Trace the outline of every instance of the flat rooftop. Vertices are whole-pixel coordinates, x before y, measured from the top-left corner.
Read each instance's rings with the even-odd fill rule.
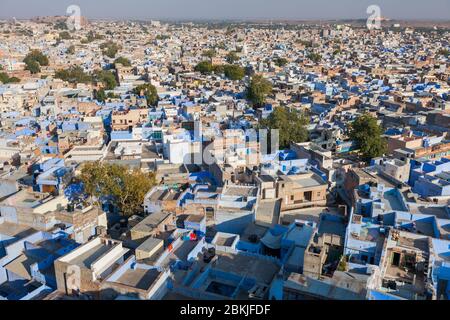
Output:
[[[310,188],[322,186],[326,186],[327,184],[322,178],[315,174],[307,173],[309,174],[302,174],[287,176],[281,176],[280,178],[284,181],[297,184],[299,187],[304,188]]]
[[[172,189],[168,190],[163,190],[159,189],[155,191],[150,195],[150,200],[154,202],[157,201],[169,201],[178,200],[181,194],[180,192],[173,191]]]
[[[257,187],[239,186],[227,186],[223,191],[223,195],[230,196],[239,196],[252,197],[256,197],[258,192],[258,188]]]
[[[168,256],[164,258],[164,259],[161,264],[161,265],[165,267],[169,266],[172,262],[179,261],[186,261],[189,253],[191,252],[198,243],[198,241],[182,241],[180,245],[174,248],[172,252],[170,252]]]
[[[115,246],[107,245],[103,243],[102,243],[98,245],[97,245],[91,249],[77,256],[69,261],[68,262],[68,263],[80,266],[81,267],[90,268],[92,263],[94,262],[113,248]]]
[[[120,284],[136,288],[143,290],[148,290],[152,285],[161,273],[156,269],[147,269],[149,270],[143,269],[138,268],[134,270],[132,269],[127,270],[118,280],[114,281]]]
[[[13,223],[5,222],[1,224],[0,225],[0,234],[6,235],[10,237],[13,237],[19,239],[26,237],[36,232],[36,230],[27,226],[26,226],[21,225]]]
[[[325,219],[322,219],[319,225],[318,232],[320,235],[324,234],[328,234],[337,235],[343,237],[345,237],[346,230],[346,226],[345,221],[344,219],[340,217],[335,217],[338,219],[327,219],[325,216]]]
[[[439,219],[450,219],[450,217],[446,210],[446,206],[439,206],[419,205],[415,205],[409,204],[410,212],[413,214],[420,214],[434,216]]]
[[[140,222],[134,227],[133,226],[132,231],[143,232],[150,232],[166,219],[172,213],[162,212],[156,212],[158,213],[153,213]]]
[[[257,222],[260,222],[265,224],[272,225],[270,226],[277,224],[279,219],[280,213],[281,203],[282,202],[277,199],[278,200],[261,200],[257,209],[256,214],[256,218]]]
[[[45,194],[33,193],[29,192],[25,189],[24,189],[6,198],[6,199],[0,203],[5,206],[9,206],[25,208],[33,208],[37,207],[43,203],[47,200],[53,199],[49,194]]]
[[[406,232],[400,232],[400,237],[398,238],[397,245],[416,249],[427,253],[429,252],[429,248],[428,237],[414,234]]]
[[[269,286],[274,277],[281,268],[274,262],[240,254],[233,254],[220,252],[216,252],[218,259],[214,266],[215,269],[230,273],[236,274],[240,276],[254,278],[259,283],[263,283]]]
[[[224,235],[220,235],[222,236],[218,236],[217,241],[216,239],[215,245],[220,246],[231,247],[231,246],[234,242],[236,240],[237,236],[233,235],[226,236]]]
[[[152,251],[155,248],[161,244],[161,242],[164,242],[164,240],[150,237],[144,241],[137,249],[140,250],[148,252]]]
[[[319,225],[320,217],[322,213],[338,214],[338,209],[330,207],[317,207],[315,208],[309,208],[301,209],[286,211],[281,213],[281,220],[282,224],[289,224],[295,222],[295,220],[300,220],[304,221],[313,222]]]
[[[201,215],[189,215],[186,219],[185,221],[195,223],[201,223],[205,218],[205,216]]]

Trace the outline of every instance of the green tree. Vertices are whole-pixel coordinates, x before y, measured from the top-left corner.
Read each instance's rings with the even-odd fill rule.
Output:
[[[117,85],[116,77],[115,75],[112,71],[104,70],[96,70],[95,72],[94,70],[93,80],[94,82],[101,83],[103,84],[106,90],[113,90]]]
[[[59,39],[64,40],[68,40],[72,39],[72,37],[68,31],[62,31],[64,32],[60,32],[59,35]]]
[[[131,65],[131,61],[128,59],[124,57],[119,57],[115,59],[114,64],[121,64],[125,67],[130,67]]]
[[[29,70],[32,74],[36,74],[42,71],[41,70],[39,63],[33,60],[29,60],[31,61],[26,62],[26,70]]]
[[[270,130],[275,129],[279,129],[279,142],[280,148],[289,148],[291,143],[299,143],[307,141],[309,136],[306,125],[310,122],[309,121],[306,115],[295,110],[291,111],[283,107],[277,107],[267,119],[263,119],[260,123],[261,128]]]
[[[235,53],[237,52],[231,51],[233,52],[229,52],[226,57],[226,61],[230,64],[234,64],[235,62],[239,60],[239,58],[237,54]]]
[[[100,40],[104,39],[104,36],[97,34],[90,30],[86,38],[81,40],[81,43],[84,44],[90,43],[96,40]]]
[[[221,65],[212,65],[212,71],[210,72],[213,72],[217,74],[221,74],[225,73],[225,66],[220,64]]]
[[[284,67],[288,62],[289,61],[285,58],[276,58],[274,61],[275,64],[279,67]]]
[[[157,35],[156,38],[156,40],[165,40],[170,39],[170,36],[166,35]]]
[[[49,61],[47,56],[42,53],[41,51],[37,50],[32,50],[26,57],[24,60],[25,62],[31,60],[33,60],[37,62],[42,66],[47,66],[49,65]]]
[[[55,71],[55,78],[63,80],[73,84],[82,83],[88,83],[92,82],[92,78],[89,74],[85,73],[82,67],[78,66],[72,66],[67,69],[63,69]]]
[[[120,97],[112,92],[108,92],[107,97],[109,99],[116,99]]]
[[[320,54],[316,53],[309,53],[307,56],[307,58],[311,60],[311,61],[315,63],[319,63],[321,61],[322,57]]]
[[[129,217],[137,213],[142,213],[142,205],[146,194],[156,183],[154,173],[143,173],[140,169],[130,170],[126,166],[96,162],[84,164],[79,178],[84,184],[85,191],[91,198],[94,202],[99,203],[101,199],[108,198],[114,206],[116,206],[120,214],[126,217]]]
[[[20,79],[16,77],[9,77],[8,73],[0,72],[0,82],[4,84],[15,83],[21,82],[20,81]]]
[[[194,68],[194,70],[203,74],[208,74],[212,72],[213,70],[213,66],[211,62],[209,61],[201,61],[201,62],[197,64]]]
[[[271,83],[260,75],[254,75],[251,80],[249,86],[247,90],[247,98],[252,102],[255,107],[262,107],[268,94],[272,93],[272,87]]]
[[[71,55],[75,54],[75,47],[76,46],[72,45],[67,49],[67,54]]]
[[[217,53],[216,52],[214,49],[207,49],[209,50],[205,50],[202,54],[203,57],[206,57],[211,59],[211,58],[215,57]]]
[[[107,100],[107,96],[104,89],[100,89],[98,90],[94,90],[94,99],[98,101],[103,103],[104,102]]]
[[[310,48],[314,46],[314,43],[311,41],[299,39],[298,38],[297,43],[301,44],[307,48]]]
[[[58,21],[54,26],[55,29],[68,30],[68,29],[67,25],[65,21]]]
[[[445,49],[441,49],[438,51],[438,55],[441,55],[445,57],[450,57],[450,50],[443,48]]]
[[[229,64],[231,65],[226,65],[223,67],[225,76],[231,80],[235,80],[234,81],[243,79],[245,75],[245,71],[242,67],[235,65],[233,65]]]
[[[26,65],[26,69],[30,71],[33,74],[39,73],[41,70],[41,66],[48,66],[49,62],[48,57],[44,55],[41,51],[37,50],[32,50],[31,52],[27,54],[27,55],[23,61]]]
[[[377,123],[377,119],[369,114],[365,113],[356,119],[350,126],[349,137],[353,140],[357,142],[360,148],[360,151],[365,161],[370,161],[370,159],[381,156],[385,154],[387,150],[387,144],[386,140],[382,137],[383,133],[382,127]]]
[[[108,41],[100,45],[100,47],[102,50],[103,54],[109,57],[110,58],[115,58],[116,55],[121,48],[120,46],[115,43],[111,41]]]
[[[156,105],[159,99],[157,94],[157,90],[156,87],[151,84],[144,84],[136,87],[133,91],[134,94],[141,96],[145,96],[147,100],[147,103],[149,106]]]
[[[19,83],[21,80],[19,78],[15,77],[10,77],[9,79],[9,83]]]

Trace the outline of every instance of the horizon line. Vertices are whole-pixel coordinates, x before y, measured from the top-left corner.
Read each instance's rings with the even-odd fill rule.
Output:
[[[315,21],[326,22],[353,21],[366,21],[368,17],[352,18],[351,17],[345,18],[301,18],[297,19],[291,18],[272,18],[268,17],[254,18],[179,18],[147,17],[149,18],[132,17],[125,17],[121,18],[117,17],[90,17],[86,15],[81,16],[92,21],[142,21],[181,22],[266,22],[270,23],[277,22],[317,22]],[[385,22],[393,21],[414,22],[446,22],[450,23],[450,18],[388,18],[387,16]],[[10,20],[15,19],[19,21],[28,21],[40,18],[48,18],[69,17],[65,15],[56,15],[24,17],[16,18],[18,17],[5,17],[0,15],[0,20]]]

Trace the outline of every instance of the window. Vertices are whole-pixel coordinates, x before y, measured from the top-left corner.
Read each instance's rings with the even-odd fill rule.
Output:
[[[291,195],[291,201],[294,201],[294,195]]]

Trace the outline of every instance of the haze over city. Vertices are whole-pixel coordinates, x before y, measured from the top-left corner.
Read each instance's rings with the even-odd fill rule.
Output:
[[[382,10],[382,15],[391,19],[438,20],[450,20],[450,0],[431,0],[427,1],[417,0],[339,0],[236,0],[153,0],[149,1],[141,0],[95,0],[57,0],[2,0],[0,18],[28,18],[39,16],[64,15],[67,7],[74,4],[81,7],[83,15],[89,18],[116,19],[178,19],[187,20],[194,19],[211,20],[230,19],[234,20],[247,19],[303,20],[332,19],[359,19],[367,17],[366,8],[371,5],[378,5]]]

